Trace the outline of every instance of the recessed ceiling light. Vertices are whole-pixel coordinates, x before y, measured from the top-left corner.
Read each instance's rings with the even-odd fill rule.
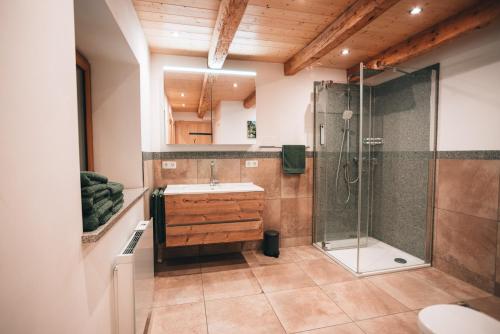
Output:
[[[350,52],[351,51],[347,48],[343,48],[341,51],[341,54],[345,56],[349,54]]]
[[[183,97],[185,96],[184,92],[181,92],[180,96],[181,94],[181,97]]]
[[[412,8],[411,8],[409,12],[412,15],[416,15],[420,14],[423,10],[421,7],[417,6]]]
[[[233,83],[233,87],[236,88],[238,87],[238,84],[237,83]]]
[[[175,32],[172,32],[172,36],[175,37],[179,37],[179,33],[177,31],[173,31]]]

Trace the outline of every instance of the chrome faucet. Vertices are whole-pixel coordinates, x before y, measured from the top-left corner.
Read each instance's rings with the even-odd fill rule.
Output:
[[[216,184],[218,184],[218,182],[215,177],[215,160],[211,160],[210,165],[210,183],[209,183],[211,188],[215,187]]]

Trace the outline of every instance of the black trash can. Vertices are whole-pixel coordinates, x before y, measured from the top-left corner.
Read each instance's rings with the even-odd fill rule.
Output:
[[[264,255],[277,258],[279,257],[279,232],[274,230],[268,230],[264,232],[263,249],[263,251]]]

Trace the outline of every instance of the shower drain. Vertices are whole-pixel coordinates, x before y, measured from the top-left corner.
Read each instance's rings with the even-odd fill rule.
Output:
[[[408,261],[403,258],[394,258],[394,261],[398,263],[404,264],[407,263],[407,262]]]

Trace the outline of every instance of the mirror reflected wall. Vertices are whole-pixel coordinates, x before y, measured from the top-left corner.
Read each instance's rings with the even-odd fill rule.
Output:
[[[256,97],[255,72],[223,70],[211,70],[200,68],[179,68],[173,67],[164,69],[164,90],[167,108],[167,124],[170,128],[168,142],[170,144],[182,144],[199,145],[216,144],[249,145],[255,144],[257,135],[256,122]]]

